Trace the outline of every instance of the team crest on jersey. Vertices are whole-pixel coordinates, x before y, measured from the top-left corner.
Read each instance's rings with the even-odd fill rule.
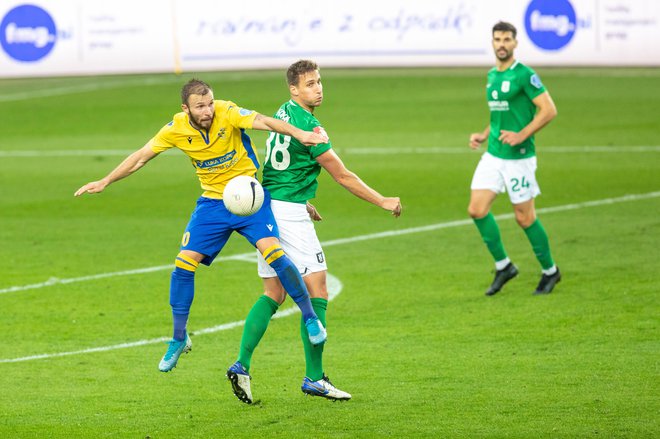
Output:
[[[313,131],[316,133],[320,134],[326,137],[328,137],[328,136],[326,132],[322,126],[316,126]]]
[[[503,81],[501,85],[501,91],[504,93],[506,93],[510,91],[510,81]]]
[[[224,138],[226,130],[226,128],[220,128],[217,135],[218,138]]]
[[[530,77],[530,81],[531,85],[532,85],[538,89],[539,89],[544,86],[543,85],[541,81],[539,76],[536,74],[535,74]]]

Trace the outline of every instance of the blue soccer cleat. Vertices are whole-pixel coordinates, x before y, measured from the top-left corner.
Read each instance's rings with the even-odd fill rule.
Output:
[[[317,381],[313,381],[306,377],[303,380],[301,388],[302,392],[308,395],[323,397],[332,400],[350,400],[352,396],[348,393],[338,389],[331,383],[328,377],[324,375],[323,378]]]
[[[327,334],[326,330],[323,325],[317,317],[313,317],[304,322],[307,329],[309,339],[312,345],[317,345],[321,344],[325,342],[327,338]]]
[[[187,353],[191,351],[192,346],[192,342],[188,334],[186,332],[186,339],[182,341],[178,341],[173,339],[169,341],[169,345],[168,349],[166,353],[162,359],[159,364],[159,370],[162,372],[168,372],[174,368],[177,364],[179,358],[182,353]]]
[[[250,381],[251,377],[240,362],[237,361],[228,369],[226,375],[232,385],[233,392],[238,399],[243,402],[249,404],[253,403],[250,385]]]

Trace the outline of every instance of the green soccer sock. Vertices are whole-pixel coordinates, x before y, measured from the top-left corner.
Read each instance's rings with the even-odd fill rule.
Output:
[[[485,217],[473,220],[479,231],[486,246],[496,262],[501,261],[507,258],[507,255],[502,242],[499,227],[494,217],[490,211]]]
[[[537,218],[534,223],[524,230],[532,246],[534,252],[543,269],[546,270],[551,268],[555,265],[551,255],[548,237],[546,232],[540,221]]]
[[[301,336],[304,348],[306,364],[306,376],[313,381],[319,380],[323,377],[324,373],[322,361],[323,351],[325,343],[315,346],[310,343],[307,330],[303,321],[301,318]],[[328,300],[321,298],[312,298],[311,300],[313,308],[322,324],[327,328],[326,323],[326,313],[328,302]]]
[[[279,306],[277,302],[266,295],[261,295],[251,309],[245,321],[240,347],[239,355],[238,359],[247,371],[249,372],[252,355],[257,346],[267,329],[272,316],[275,314]]]

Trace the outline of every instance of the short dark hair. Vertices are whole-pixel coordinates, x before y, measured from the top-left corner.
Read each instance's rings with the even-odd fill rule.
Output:
[[[299,80],[300,76],[306,73],[317,70],[319,69],[318,64],[310,60],[300,60],[288,67],[287,73],[287,79],[288,85],[297,85]]]
[[[182,88],[181,92],[181,96],[182,104],[187,105],[189,96],[193,94],[205,95],[212,91],[211,87],[206,83],[198,79],[193,78],[185,84]]]
[[[507,32],[511,32],[514,40],[515,38],[516,40],[517,30],[514,25],[510,23],[502,21],[500,21],[494,25],[492,29],[492,32],[493,36],[496,31]]]

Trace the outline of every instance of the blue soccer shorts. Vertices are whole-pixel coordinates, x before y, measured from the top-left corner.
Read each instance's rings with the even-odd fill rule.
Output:
[[[269,192],[264,188],[264,200],[263,205],[259,211],[252,215],[243,217],[235,215],[227,210],[222,200],[200,197],[182,238],[181,250],[188,250],[197,252],[206,255],[201,262],[206,265],[210,265],[223,248],[232,233],[236,231],[245,237],[256,248],[256,242],[263,238],[270,237],[275,237],[279,239],[279,231],[271,207],[271,198]]]

